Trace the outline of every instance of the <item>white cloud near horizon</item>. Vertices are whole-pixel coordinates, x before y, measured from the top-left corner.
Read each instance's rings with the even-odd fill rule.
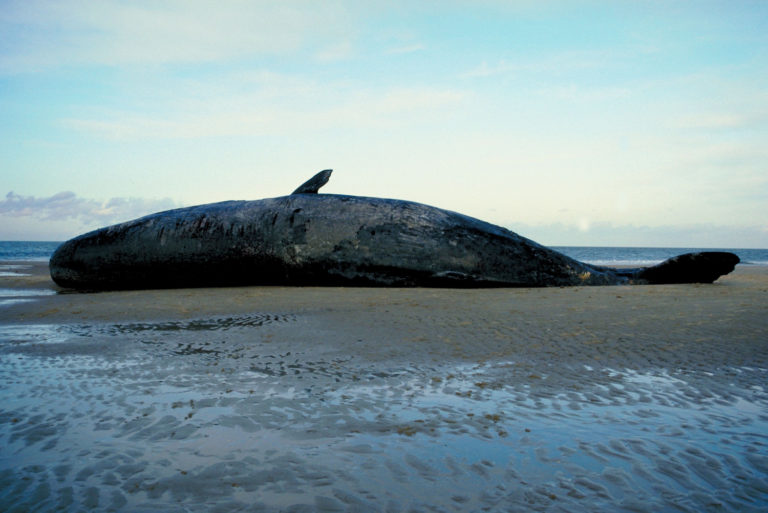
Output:
[[[176,208],[180,206],[169,198],[155,199],[115,197],[105,201],[79,197],[74,192],[68,191],[61,192],[48,197],[23,196],[11,191],[0,202],[0,218],[4,217],[8,219],[19,218],[31,218],[43,221],[60,221],[73,220],[86,225],[94,225],[101,226],[125,221],[156,212]]]
[[[651,226],[633,223],[619,223],[601,222],[582,225],[563,223],[536,224],[520,223],[508,224],[507,228],[547,246],[594,246],[617,247],[660,247],[683,248],[751,249],[768,248],[768,224],[748,226],[730,226],[711,223],[669,224]],[[745,240],[754,241],[750,244],[744,244]]]

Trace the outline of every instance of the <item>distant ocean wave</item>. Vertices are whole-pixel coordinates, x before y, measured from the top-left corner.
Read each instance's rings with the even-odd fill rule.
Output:
[[[689,252],[704,251],[727,251],[735,253],[740,257],[743,264],[760,265],[768,265],[768,249],[749,249],[727,248],[718,249],[704,248],[661,248],[625,247],[556,246],[552,248],[580,261],[597,265],[610,266],[644,266],[653,265],[673,256]],[[61,242],[51,241],[0,241],[0,260],[47,261]]]
[[[0,241],[0,261],[47,261],[61,242],[55,241]]]
[[[724,251],[734,253],[740,257],[742,264],[761,265],[768,265],[768,249],[710,248],[664,248],[642,247],[625,247],[553,246],[552,248],[580,261],[597,265],[608,266],[645,266],[657,264],[671,257],[685,253],[707,251]]]

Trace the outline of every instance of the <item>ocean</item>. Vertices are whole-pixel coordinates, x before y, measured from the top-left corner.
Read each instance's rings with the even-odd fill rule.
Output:
[[[0,241],[0,261],[47,261],[61,242],[55,241]]]
[[[768,265],[768,249],[718,248],[666,248],[644,247],[603,247],[551,246],[552,249],[559,251],[577,260],[591,264],[607,266],[643,266],[654,265],[674,256],[686,253],[706,251],[724,251],[734,253],[740,257],[742,264],[759,265]]]
[[[735,253],[741,258],[742,264],[761,265],[768,265],[768,249],[713,248],[673,248],[627,247],[552,246],[552,248],[580,261],[597,265],[612,266],[642,266],[653,265],[673,256],[689,252],[706,251],[726,251]],[[0,261],[18,261],[22,260],[33,261],[47,261],[61,242],[51,241],[0,241]]]

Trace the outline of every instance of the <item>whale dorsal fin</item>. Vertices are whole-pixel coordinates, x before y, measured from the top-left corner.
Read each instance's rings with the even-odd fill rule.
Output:
[[[324,186],[329,180],[332,170],[333,169],[327,169],[318,173],[297,188],[292,194],[317,194],[320,188]]]

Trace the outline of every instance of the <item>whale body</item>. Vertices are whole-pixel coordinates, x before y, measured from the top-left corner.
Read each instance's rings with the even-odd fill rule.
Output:
[[[328,181],[331,171],[326,169],[305,183],[291,195],[252,201],[229,201],[164,211],[83,234],[62,244],[52,255],[49,266],[52,279],[61,287],[90,290],[245,285],[328,285],[469,287],[523,287],[710,282],[733,270],[740,259],[732,253],[708,252],[680,255],[653,267],[637,269],[616,269],[582,263],[501,227],[465,215],[410,201],[319,193],[318,189]]]

